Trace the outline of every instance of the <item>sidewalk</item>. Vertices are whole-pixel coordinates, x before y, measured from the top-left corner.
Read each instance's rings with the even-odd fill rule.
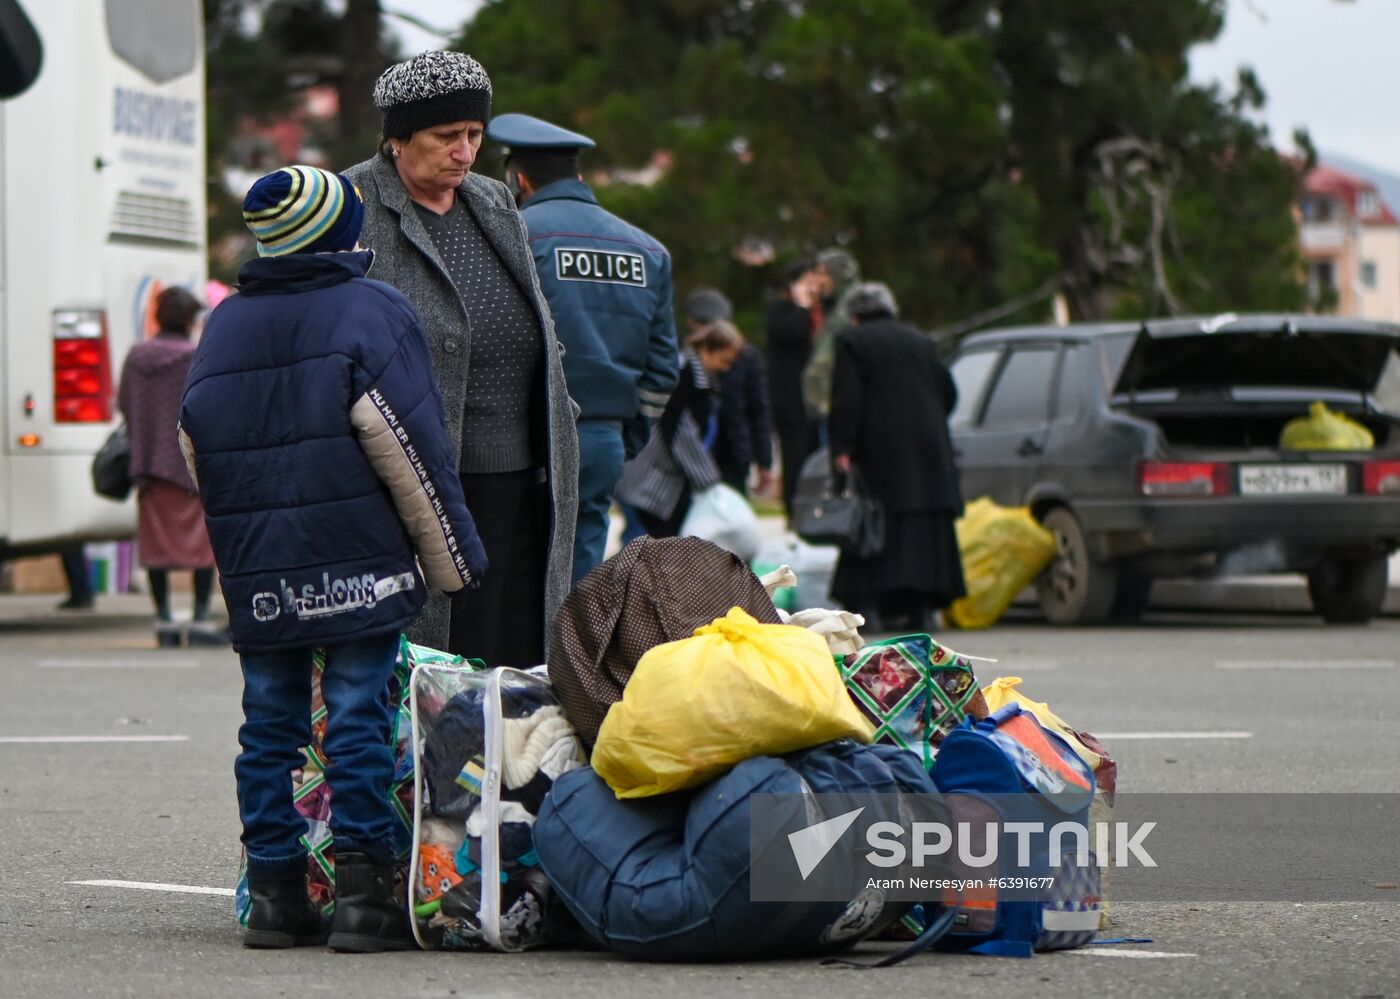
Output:
[[[1153,588],[1151,607],[1158,609],[1203,609],[1271,613],[1313,613],[1304,577],[1299,575],[1225,577],[1214,580],[1175,579],[1158,581]],[[1386,615],[1400,615],[1400,552],[1390,559],[1388,595],[1382,611]]]
[[[1152,608],[1162,610],[1208,610],[1253,613],[1312,613],[1304,578],[1297,575],[1226,577],[1214,580],[1175,579],[1158,581],[1153,587]],[[0,626],[16,624],[75,625],[125,619],[149,620],[152,614],[149,596],[141,594],[99,594],[95,612],[57,611],[56,606],[64,597],[59,593],[47,594],[0,594]],[[1400,552],[1390,560],[1390,587],[1383,614],[1400,616]],[[780,540],[786,535],[781,517],[760,517],[765,541]],[[213,604],[214,618],[226,620],[221,594],[215,592]],[[1033,596],[1026,592],[1016,603],[1034,603]],[[615,529],[615,543],[621,532],[620,522]]]
[[[97,594],[95,609],[80,611],[57,610],[57,606],[66,595],[58,592],[45,594],[22,594],[0,593],[0,627],[18,625],[87,628],[130,621],[150,624],[154,619],[151,599],[146,593]],[[187,620],[190,615],[187,593],[174,594],[176,620]],[[227,616],[221,594],[216,591],[211,602],[211,612],[214,620],[227,623]]]
[[[1312,609],[1304,577],[1300,575],[1227,576],[1216,579],[1165,579],[1154,583],[1151,608],[1162,610],[1202,610],[1250,613],[1288,613],[1311,614]],[[1387,615],[1400,615],[1400,551],[1390,559],[1390,589],[1383,611]],[[759,517],[765,542],[782,539],[785,534],[783,519],[775,517]],[[1018,597],[1016,604],[1035,604],[1034,593],[1028,590]]]

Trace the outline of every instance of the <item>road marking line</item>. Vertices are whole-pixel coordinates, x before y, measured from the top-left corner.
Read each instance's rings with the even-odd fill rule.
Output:
[[[157,659],[101,660],[60,659],[45,659],[38,662],[39,668],[56,669],[97,668],[195,668],[199,665],[194,660],[186,659],[163,660]]]
[[[1253,733],[1246,731],[1161,731],[1157,732],[1099,732],[1096,737],[1106,741],[1115,740],[1181,740],[1204,739],[1247,739],[1253,737]]]
[[[1215,663],[1216,668],[1230,670],[1284,669],[1391,669],[1396,667],[1396,660],[1380,659],[1357,659],[1353,660],[1220,660]]]
[[[1194,953],[1133,950],[1115,950],[1102,947],[1097,948],[1067,950],[1060,952],[1065,954],[1084,955],[1101,957],[1148,958],[1193,958],[1199,956]]]
[[[168,743],[189,741],[189,735],[156,735],[110,736],[101,736],[0,736],[0,743],[19,744],[94,743]]]
[[[154,883],[118,880],[99,879],[95,880],[69,881],[63,883],[71,885],[124,888],[175,893],[200,894],[233,897],[235,893],[235,889],[162,883]]]

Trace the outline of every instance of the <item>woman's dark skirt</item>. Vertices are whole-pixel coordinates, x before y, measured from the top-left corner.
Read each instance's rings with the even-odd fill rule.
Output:
[[[868,558],[859,558],[842,551],[833,580],[831,594],[846,607],[855,610],[879,610],[885,614],[913,615],[921,611],[940,610],[966,593],[953,515],[949,512],[887,514],[885,545],[880,553]]]

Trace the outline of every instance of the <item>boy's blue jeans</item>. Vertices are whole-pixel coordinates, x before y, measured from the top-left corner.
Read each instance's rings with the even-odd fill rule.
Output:
[[[243,750],[235,764],[238,802],[250,879],[275,880],[302,875],[306,868],[306,820],[295,810],[290,773],[304,764],[301,747],[311,742],[311,696],[312,648],[265,653],[246,653],[241,656],[244,679],[243,708],[245,720],[238,735]],[[387,796],[395,761],[390,736],[396,706],[390,703],[388,685],[400,646],[396,632],[325,647],[326,660],[321,689],[328,714],[323,746],[328,761],[326,775],[332,794],[331,829],[337,849],[363,852],[379,863],[393,862],[395,820]]]

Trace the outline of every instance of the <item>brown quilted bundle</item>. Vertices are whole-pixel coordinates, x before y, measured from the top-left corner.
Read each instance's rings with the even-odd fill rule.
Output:
[[[695,629],[725,615],[732,607],[740,607],[762,623],[781,623],[772,601],[745,562],[732,553],[698,537],[657,539],[641,537],[586,576],[566,598],[553,623],[548,659],[549,678],[571,722],[590,750],[609,707],[619,699],[641,656],[656,645],[691,636]]]

